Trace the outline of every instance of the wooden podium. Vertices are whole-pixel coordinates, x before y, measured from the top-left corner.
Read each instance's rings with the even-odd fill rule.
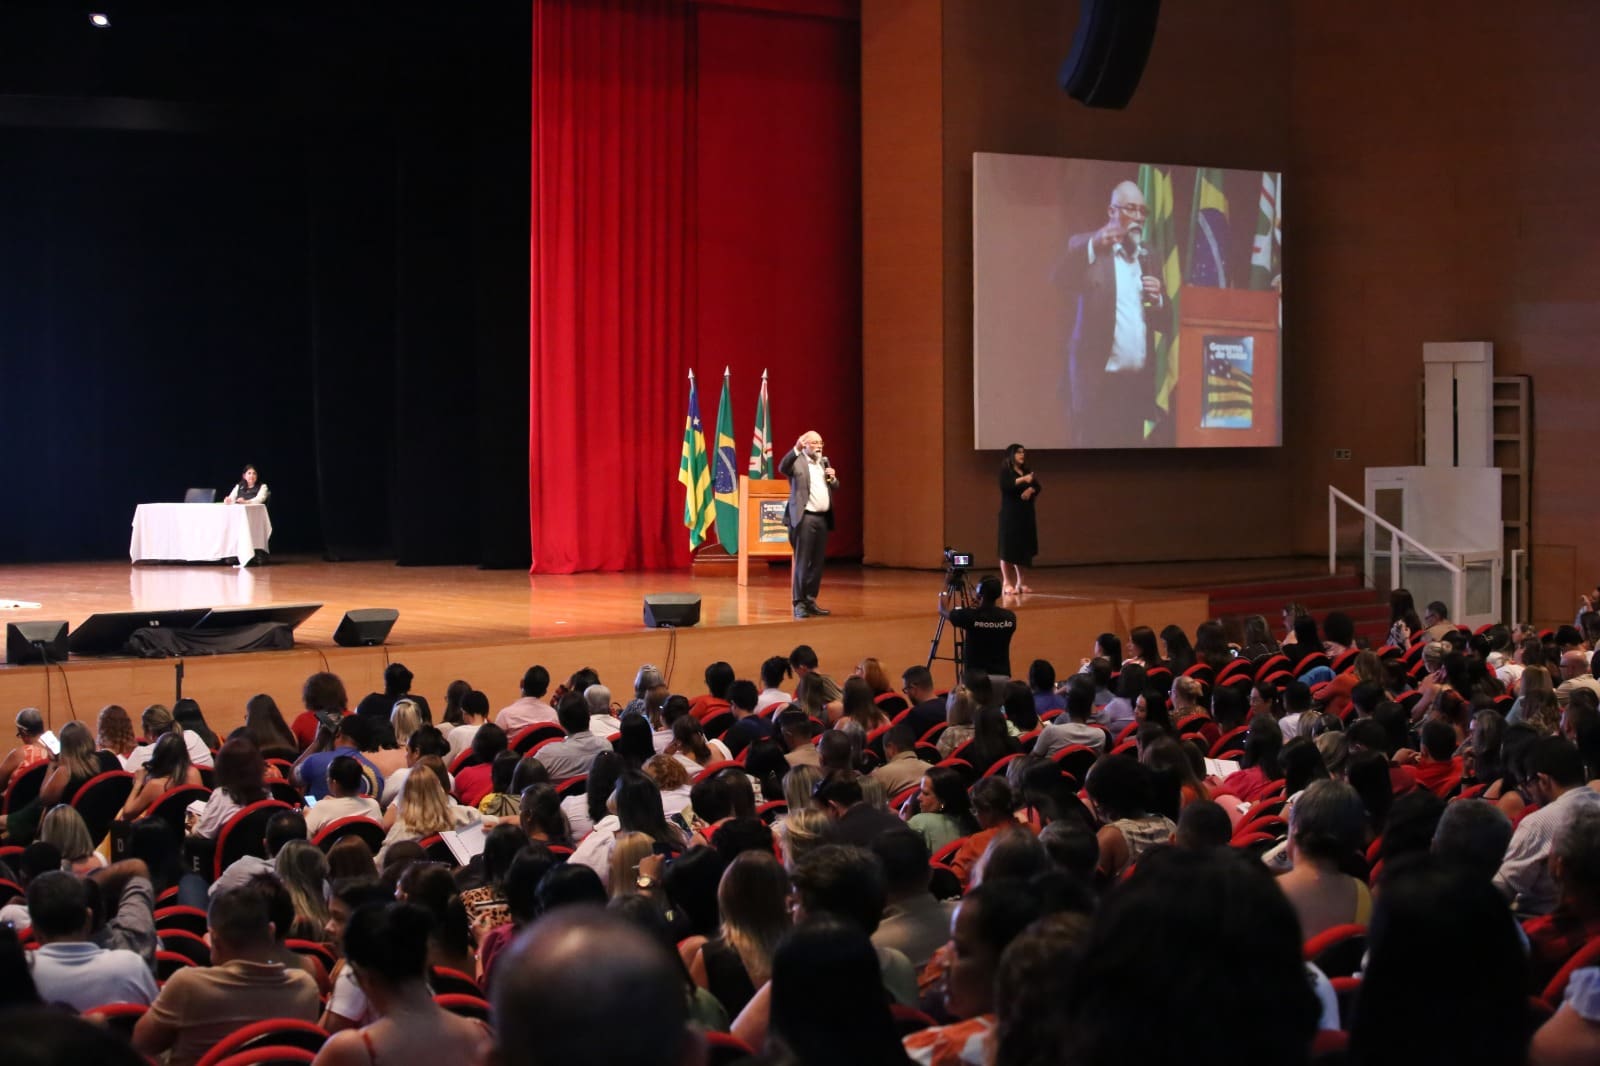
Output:
[[[1276,290],[1255,291],[1186,285],[1180,290],[1179,369],[1176,386],[1175,443],[1180,447],[1267,447],[1280,445],[1279,317],[1280,297]]]
[[[740,532],[738,556],[737,584],[742,587],[748,585],[749,563],[751,558],[791,557],[792,551],[784,515],[790,492],[788,479],[753,479],[742,475],[739,480]]]

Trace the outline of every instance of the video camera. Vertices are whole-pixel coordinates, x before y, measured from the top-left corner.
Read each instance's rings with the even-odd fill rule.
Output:
[[[943,555],[948,573],[964,572],[970,569],[973,563],[973,557],[971,553],[965,552],[959,552],[950,548],[946,548]]]

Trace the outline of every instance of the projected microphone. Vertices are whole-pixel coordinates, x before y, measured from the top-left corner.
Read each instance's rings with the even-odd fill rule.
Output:
[[[1138,262],[1141,278],[1148,276],[1155,276],[1154,257],[1150,246],[1143,244],[1136,229],[1133,235],[1133,243],[1136,261]],[[1159,305],[1159,298],[1147,292],[1143,292],[1142,301],[1144,307],[1149,308]]]

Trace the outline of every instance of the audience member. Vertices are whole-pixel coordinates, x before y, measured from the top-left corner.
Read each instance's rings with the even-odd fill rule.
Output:
[[[776,722],[780,737],[787,749],[786,758],[791,767],[805,765],[820,766],[820,756],[813,740],[815,723],[803,710],[793,704],[777,713]]]
[[[829,813],[834,822],[832,834],[836,842],[866,848],[882,833],[898,829],[901,824],[897,817],[881,807],[868,803],[864,800],[861,776],[849,770],[831,772],[817,786],[814,795],[819,805]]]
[[[722,875],[717,894],[721,925],[717,935],[703,942],[691,958],[690,969],[694,982],[712,993],[731,1016],[737,1015],[771,977],[772,956],[790,926],[787,898],[789,883],[785,870],[768,851],[748,851],[731,861]]]
[[[773,737],[775,733],[772,721],[757,714],[760,703],[760,696],[754,683],[747,680],[736,680],[728,687],[728,703],[735,720],[722,739],[731,755],[735,758],[746,748],[757,741]]]
[[[1517,825],[1494,883],[1522,916],[1549,914],[1556,906],[1557,896],[1548,861],[1552,845],[1578,811],[1600,809],[1600,793],[1585,787],[1582,758],[1575,745],[1561,737],[1543,737],[1537,742],[1530,759],[1532,775],[1530,786],[1540,808],[1522,819]]]
[[[509,736],[514,735],[521,730],[535,724],[555,724],[559,720],[556,711],[544,698],[548,692],[551,678],[547,669],[541,665],[533,665],[526,670],[519,683],[519,697],[496,714],[493,722]]]
[[[1292,869],[1277,881],[1299,917],[1303,938],[1307,940],[1334,926],[1351,923],[1366,925],[1371,911],[1371,899],[1366,884],[1342,871],[1359,854],[1363,839],[1365,815],[1359,795],[1347,783],[1324,780],[1313,783],[1291,808],[1288,846]]]
[[[63,1003],[80,1012],[102,1004],[122,1002],[149,1004],[157,997],[157,986],[145,959],[132,950],[102,948],[91,941],[95,916],[89,893],[97,891],[91,883],[60,871],[48,871],[33,878],[27,886],[26,899],[31,927],[41,946],[32,954],[32,979],[43,1003]]]
[[[1151,810],[1149,772],[1134,759],[1112,756],[1097,761],[1087,775],[1086,790],[1102,824],[1097,835],[1101,856],[1097,868],[1101,877],[1111,879],[1153,847],[1170,842],[1177,827],[1172,820]]]
[[[376,800],[363,794],[367,786],[367,780],[357,759],[349,756],[339,756],[330,762],[326,772],[327,796],[305,812],[305,823],[308,834],[314,836],[323,828],[337,820],[350,817],[360,817],[376,820],[382,820],[382,812]]]
[[[495,759],[508,750],[508,739],[505,731],[493,723],[485,723],[474,734],[470,748],[472,756],[467,765],[454,774],[453,794],[463,806],[475,808],[493,791],[493,775]],[[540,762],[548,768],[550,764],[541,757]],[[540,751],[542,757],[547,748]]]
[[[1089,724],[1095,709],[1094,704],[1095,692],[1092,679],[1079,675],[1069,680],[1063,702],[1064,714],[1042,730],[1035,743],[1033,753],[1042,757],[1050,757],[1063,748],[1074,745],[1089,747],[1097,753],[1104,753],[1108,739],[1105,730]]]
[[[1485,881],[1492,881],[1499,869],[1513,833],[1511,821],[1492,804],[1482,799],[1456,799],[1447,805],[1436,826],[1430,850],[1440,862],[1460,867]]]
[[[1574,813],[1556,835],[1550,854],[1550,869],[1557,893],[1554,910],[1523,923],[1530,946],[1531,988],[1537,995],[1573,954],[1587,943],[1600,937],[1600,810],[1584,808]]]
[[[1195,851],[1204,851],[1228,847],[1233,833],[1233,826],[1225,810],[1216,803],[1207,798],[1185,805],[1177,821],[1174,842],[1178,847]]]
[[[886,794],[891,797],[917,786],[922,779],[926,764],[919,758],[915,748],[915,736],[911,727],[902,722],[890,728],[883,738],[884,764],[873,771],[870,776],[883,784]]]
[[[477,731],[488,722],[489,712],[488,698],[483,692],[473,689],[462,696],[460,705],[463,721],[445,733],[449,748],[446,760],[451,766],[460,755],[470,749]]]
[[[1028,831],[1015,819],[1016,798],[1005,778],[994,776],[980,779],[969,792],[971,807],[978,830],[967,836],[948,864],[964,885],[970,879],[974,867],[996,837],[1005,832],[1024,832]]]
[[[956,840],[977,833],[980,827],[973,811],[963,778],[954,768],[932,766],[925,769],[915,803],[907,822],[908,826],[922,836],[931,852],[937,852]]]
[[[316,981],[301,970],[288,970],[281,962],[269,961],[276,951],[268,902],[262,895],[247,888],[219,894],[211,903],[207,919],[212,965],[183,967],[168,978],[146,1014],[137,1023],[132,1037],[135,1050],[150,1056],[165,1054],[169,1066],[192,1066],[212,1046],[241,1027],[263,1019],[294,1018],[315,1022],[321,1007]]]
[[[566,738],[540,748],[535,757],[545,766],[554,782],[585,775],[597,754],[612,751],[612,746],[608,740],[593,733],[590,728],[590,715],[588,705],[580,695],[568,695],[561,700],[557,710],[560,724],[568,733]]]
[[[770,1023],[763,1046],[775,1062],[794,1062],[800,1066],[893,1066],[908,1062],[880,983],[879,966],[871,944],[857,926],[828,916],[818,916],[797,927],[778,947],[773,962],[773,979],[766,992],[770,995]],[[818,988],[829,988],[831,1003],[848,1004],[850,1009],[830,1011],[826,1024],[818,1024],[816,996]]]
[[[930,851],[924,839],[910,828],[888,830],[872,842],[871,849],[883,867],[888,902],[882,920],[871,938],[874,945],[897,950],[904,954],[916,970],[921,971],[948,939],[954,903],[937,900],[930,891]]]

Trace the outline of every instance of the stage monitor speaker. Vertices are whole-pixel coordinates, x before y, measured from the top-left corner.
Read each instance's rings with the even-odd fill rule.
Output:
[[[346,611],[333,634],[334,643],[344,647],[375,646],[384,644],[398,617],[398,610],[385,608],[372,608]]]
[[[136,630],[149,627],[186,629],[193,626],[209,613],[210,608],[202,607],[177,610],[114,612],[92,615],[70,633],[67,643],[73,656],[119,655],[126,654],[127,641]]]
[[[282,624],[293,630],[323,607],[321,603],[293,603],[284,604],[210,608],[192,627],[202,630],[240,627],[268,623]]]
[[[644,597],[643,615],[645,626],[653,628],[682,628],[696,626],[700,620],[701,598],[698,594],[681,593],[650,594]]]
[[[1079,19],[1069,55],[1060,72],[1061,87],[1072,97],[1091,107],[1119,109],[1127,106],[1139,83],[1153,43],[1159,16],[1160,0],[1082,0]]]
[[[64,662],[68,656],[69,649],[67,635],[69,626],[63,621],[26,621],[6,624],[6,660],[8,664]]]

